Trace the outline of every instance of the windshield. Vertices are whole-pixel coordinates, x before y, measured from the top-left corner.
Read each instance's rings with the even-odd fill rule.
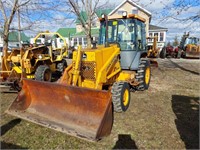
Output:
[[[118,30],[119,28],[118,34],[118,38],[119,42],[130,42],[135,40],[133,34],[134,36],[134,30],[135,32],[134,28],[134,24],[133,20],[127,19],[129,20],[121,20],[119,21]]]
[[[121,50],[133,50],[135,45],[135,21],[132,19],[118,19],[116,20],[109,20],[108,23],[108,41],[109,43],[113,43],[117,42],[120,44]],[[105,22],[101,22],[100,36],[99,40],[99,44],[105,44],[106,36],[105,37],[106,31],[106,22],[104,21]],[[138,39],[141,39],[141,34],[142,33],[138,34]],[[141,25],[139,30],[138,28],[138,32],[141,32]]]
[[[190,44],[197,44],[199,40],[197,39],[199,38],[187,38],[185,42],[185,45]]]

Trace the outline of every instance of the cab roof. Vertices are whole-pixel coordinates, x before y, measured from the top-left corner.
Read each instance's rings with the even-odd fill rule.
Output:
[[[129,14],[125,17],[121,15],[117,14],[111,16],[107,16],[108,18],[108,20],[121,19],[127,18],[127,19],[131,18],[139,20],[143,22],[146,22],[146,19],[145,19],[140,16],[136,14]],[[102,19],[104,18],[99,18],[100,21],[104,20]]]

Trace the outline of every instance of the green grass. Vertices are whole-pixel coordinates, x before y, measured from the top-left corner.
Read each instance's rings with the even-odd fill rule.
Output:
[[[124,113],[114,113],[114,122],[111,134],[108,136],[97,142],[90,142],[74,137],[31,123],[27,121],[21,120],[6,114],[4,112],[9,106],[17,95],[13,93],[1,93],[1,134],[2,132],[1,141],[1,148],[16,148],[20,149],[24,148],[29,149],[101,149],[124,148],[153,149],[174,149],[197,148],[199,144],[198,142],[199,136],[197,131],[199,126],[199,86],[200,76],[191,73],[177,68],[170,68],[161,66],[160,68],[154,68],[152,71],[152,78],[149,91],[135,92],[131,94],[131,101],[129,109]]]

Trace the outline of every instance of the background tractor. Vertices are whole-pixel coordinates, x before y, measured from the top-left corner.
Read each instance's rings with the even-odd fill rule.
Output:
[[[110,17],[103,14],[100,20],[101,25],[100,30],[99,41],[97,46],[93,45],[93,48],[83,49],[79,46],[77,50],[73,52],[73,56],[72,63],[65,70],[60,80],[56,83],[42,82],[24,79],[22,89],[17,98],[12,104],[8,110],[7,113],[65,133],[89,140],[98,140],[105,136],[110,134],[113,122],[113,110],[116,112],[125,112],[129,106],[131,97],[130,92],[132,90],[147,90],[149,87],[151,72],[149,60],[145,57],[147,56],[146,45],[145,20],[137,15],[124,13],[123,16],[119,15]]]
[[[173,46],[169,46],[163,47],[162,52],[161,50],[160,57],[163,58],[169,57],[176,58],[200,58],[200,42],[199,38],[195,37],[191,37],[190,38],[189,33],[184,33],[181,39],[179,46],[174,48]]]
[[[158,58],[160,53],[160,48],[157,47],[157,43],[158,37],[156,36],[152,37],[148,37],[147,39],[153,39],[153,45],[147,45],[147,57],[149,58],[151,66],[158,67],[158,64],[156,59],[154,58]]]
[[[170,58],[168,57],[173,58],[177,58],[178,56],[178,49],[175,49],[173,46],[169,45],[168,46],[164,46],[161,51],[160,54],[160,58]]]
[[[184,33],[184,35],[182,37],[180,44],[176,49],[177,52],[178,50],[178,58],[182,57],[185,58],[200,58],[200,47],[199,38],[195,37],[190,37],[188,32],[188,34]]]
[[[153,45],[148,45],[147,48],[148,52],[147,53],[147,57],[150,58],[158,58],[159,56],[159,50],[161,50],[157,47],[157,43],[158,37],[156,36],[152,37],[148,37],[147,39],[153,39]]]
[[[65,59],[67,55],[67,46],[64,38],[58,33],[40,33],[35,37],[34,42],[34,44],[27,48],[15,49],[14,49],[9,53],[8,54],[6,50],[4,57],[3,55],[2,63],[1,80],[1,84],[5,85],[9,85],[13,87],[14,89],[19,90],[20,90],[19,81],[20,83],[21,77],[26,78],[33,79],[41,81],[52,81],[52,73],[57,73],[57,78],[59,78],[64,70],[67,66]],[[54,46],[52,46],[52,40],[56,40],[57,38],[62,39],[64,42],[64,46],[60,48],[58,48]],[[38,45],[37,46],[36,42],[39,37],[48,38],[48,42],[47,39],[44,44]]]

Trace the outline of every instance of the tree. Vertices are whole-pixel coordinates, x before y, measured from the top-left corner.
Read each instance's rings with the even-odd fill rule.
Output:
[[[92,38],[91,33],[92,22],[94,18],[95,14],[96,9],[103,6],[100,6],[100,0],[80,0],[82,1],[76,0],[68,0],[68,6],[71,7],[72,7],[72,12],[76,15],[78,20],[79,20],[81,25],[82,25],[83,29],[84,32],[87,38],[87,46],[90,47],[91,47]],[[86,15],[86,17],[83,17],[81,12],[84,11],[85,11]],[[102,5],[104,5],[103,3]]]
[[[16,0],[12,1],[4,0],[0,0],[0,11],[2,15],[0,15],[0,25],[3,29],[2,33],[3,37],[3,45],[4,49],[8,49],[8,43],[9,31],[12,30],[17,30],[18,32],[18,27],[14,24],[12,24],[15,18],[16,21],[16,12],[20,10],[20,17],[23,24],[23,26],[20,30],[22,31],[27,30],[31,30],[32,27],[36,24],[41,25],[40,21],[43,20],[47,20],[48,22],[52,22],[52,20],[57,20],[54,16],[59,13],[68,11],[64,9],[62,9],[65,2],[64,0],[55,0],[57,1],[51,0]]]
[[[171,46],[171,42],[169,41],[167,44],[167,46]]]
[[[8,46],[8,39],[10,26],[13,20],[15,14],[17,10],[20,6],[18,4],[18,0],[14,0],[14,2],[12,6],[11,7],[11,11],[8,13],[6,13],[6,10],[4,6],[5,6],[4,3],[5,5],[5,0],[4,2],[1,0],[0,3],[0,7],[2,15],[4,20],[3,31],[3,45],[4,49],[6,48],[7,50]],[[28,1],[24,3],[24,4],[28,2]]]
[[[162,12],[156,11],[158,12],[154,12],[155,16],[155,18],[160,20],[160,22],[164,22],[167,20],[172,19],[183,23],[190,22],[189,26],[190,25],[194,23],[194,22],[198,22],[200,19],[200,11],[198,11],[198,9],[200,5],[200,1],[198,0],[177,0],[169,4],[169,1],[160,1],[160,5],[162,5],[164,6],[162,10]],[[152,6],[155,2],[155,0],[150,0],[148,4],[146,6],[150,4],[152,4]],[[197,11],[192,11],[195,10],[196,10],[197,8]]]
[[[178,46],[179,44],[178,38],[179,37],[175,36],[173,44],[173,46]]]

